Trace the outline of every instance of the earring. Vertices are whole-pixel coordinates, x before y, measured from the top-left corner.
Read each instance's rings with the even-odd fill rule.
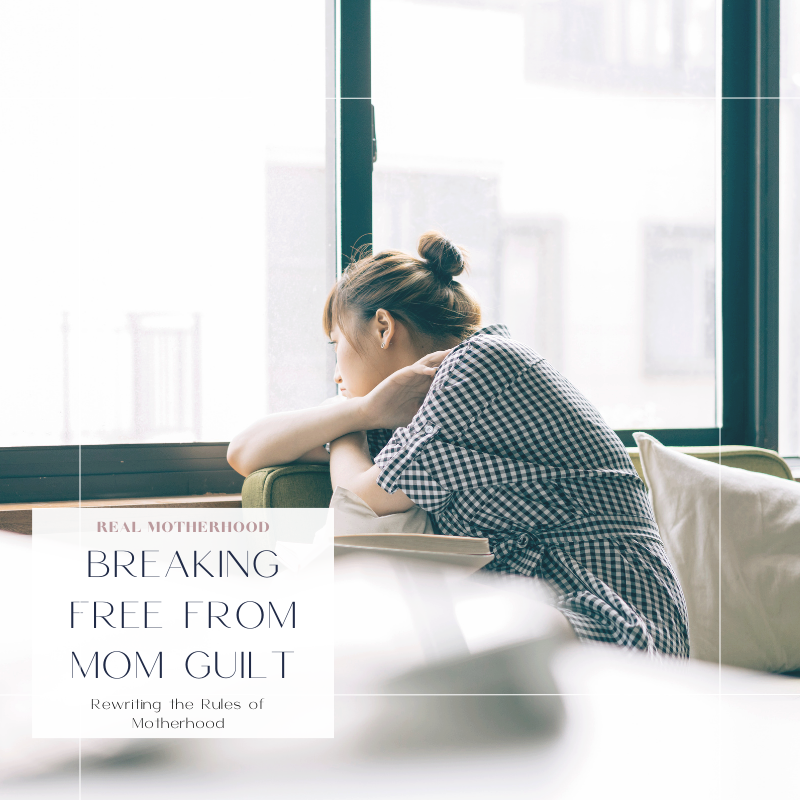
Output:
[[[385,347],[385,343],[383,340],[381,343],[381,349],[384,349]]]

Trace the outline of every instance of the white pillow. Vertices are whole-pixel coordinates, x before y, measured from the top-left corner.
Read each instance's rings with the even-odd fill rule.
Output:
[[[334,535],[362,533],[418,533],[433,534],[434,530],[426,511],[415,504],[409,511],[383,516],[379,516],[359,497],[353,492],[342,487],[336,487],[331,500],[330,507],[334,512]]]
[[[793,481],[720,465],[668,449],[648,434],[634,433],[643,468],[650,489],[659,530],[686,597],[689,620],[690,654],[694,658],[747,668],[779,672],[800,669],[800,484]]]

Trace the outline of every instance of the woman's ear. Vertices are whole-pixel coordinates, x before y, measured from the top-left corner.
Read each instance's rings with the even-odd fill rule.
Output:
[[[376,311],[374,320],[375,328],[375,332],[378,337],[381,349],[385,349],[389,347],[394,336],[396,327],[396,323],[391,313],[384,309],[380,308]]]

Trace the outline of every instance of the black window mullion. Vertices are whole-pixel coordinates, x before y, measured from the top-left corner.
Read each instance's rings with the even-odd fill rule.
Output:
[[[354,254],[354,249],[366,245],[371,251],[372,239],[372,216],[373,116],[371,100],[371,31],[370,0],[338,0],[339,64],[338,86],[339,92],[339,145],[340,181],[339,220],[341,269],[345,269]]]
[[[779,40],[780,0],[724,0],[722,11],[722,350],[723,443],[778,448],[778,188]]]

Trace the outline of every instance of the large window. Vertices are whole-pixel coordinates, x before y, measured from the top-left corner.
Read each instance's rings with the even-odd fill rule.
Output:
[[[716,246],[720,127],[718,93],[717,6],[714,0],[549,0],[527,3],[372,0],[372,93],[380,142],[373,189],[375,247],[414,248],[420,232],[432,226],[472,249],[472,278],[488,320],[508,323],[512,335],[537,349],[584,392],[614,428],[713,428],[718,424],[715,386]],[[413,55],[402,57],[396,43],[413,41]]]
[[[329,283],[325,263],[325,1],[196,3],[185,0],[127,3],[81,0],[38,3],[10,0],[0,6],[0,79],[4,121],[0,129],[3,308],[0,318],[5,378],[0,417],[0,446],[225,441],[262,413],[322,401],[330,382],[318,312]]]
[[[134,4],[8,0],[0,6],[0,160],[0,243],[4,304],[0,322],[6,380],[0,398],[0,502],[231,491],[242,483],[225,462],[225,441],[263,413],[317,403],[331,391],[331,371],[318,317],[325,293],[355,244],[413,249],[421,232],[437,227],[472,251],[471,284],[482,300],[486,321],[503,321],[575,382],[630,445],[629,428],[656,430],[667,444],[738,443],[778,446],[786,453],[800,452],[800,252],[796,219],[800,194],[797,103],[800,93],[797,4],[755,0],[310,0],[198,4],[176,0]],[[777,95],[779,22],[785,51],[781,76],[781,292],[777,293],[777,101],[762,99]],[[778,402],[778,309],[780,303],[780,406]]]

